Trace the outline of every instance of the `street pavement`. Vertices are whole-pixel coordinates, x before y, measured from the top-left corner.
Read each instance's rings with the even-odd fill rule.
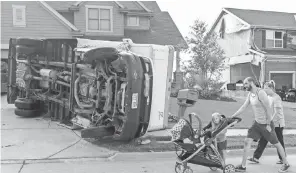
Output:
[[[56,123],[42,117],[34,118],[22,118],[14,115],[14,106],[6,103],[6,97],[2,95],[1,100],[1,172],[4,173],[66,173],[70,172],[75,173],[156,173],[170,173],[174,172],[175,156],[174,152],[154,153],[117,153],[108,149],[91,144],[80,138],[79,133],[57,125]],[[275,173],[280,166],[275,164],[277,157],[274,149],[267,149],[260,165],[248,165],[248,172],[253,173]],[[241,159],[241,151],[229,151],[227,162],[235,165],[239,163]],[[295,163],[295,167],[292,166],[290,172],[296,173],[296,149],[288,149],[288,156],[292,165]],[[192,168],[196,173],[208,173],[212,172],[209,168],[193,165]]]
[[[119,156],[112,159],[90,159],[66,160],[68,159],[56,160],[30,161],[23,163],[2,163],[1,166],[2,166],[1,171],[4,173],[40,173],[38,172],[47,173],[63,173],[67,172],[78,173],[173,173],[174,171],[175,157],[171,157],[171,154],[165,154],[161,155],[157,153],[145,153],[140,156],[126,155]],[[265,154],[262,158],[260,164],[247,164],[247,173],[276,173],[281,166],[275,164],[277,158],[275,155],[275,150],[271,155]],[[195,165],[188,165],[193,169],[194,173],[215,173],[206,167]],[[239,164],[241,157],[236,155],[234,156],[231,155],[227,157],[227,164]],[[290,160],[291,164],[296,163],[296,154],[287,156]],[[293,164],[289,172],[296,173],[296,166],[293,168]],[[215,172],[223,172],[219,170]]]

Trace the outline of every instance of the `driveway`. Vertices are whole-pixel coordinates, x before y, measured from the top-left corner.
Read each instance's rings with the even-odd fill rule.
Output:
[[[80,132],[74,131],[57,125],[57,123],[41,117],[35,118],[25,118],[19,117],[14,114],[14,105],[8,105],[6,101],[6,96],[1,96],[1,161],[7,161],[31,159],[38,159],[65,158],[78,158],[101,157],[101,158],[108,157],[115,153],[107,149],[96,146],[80,138]]]

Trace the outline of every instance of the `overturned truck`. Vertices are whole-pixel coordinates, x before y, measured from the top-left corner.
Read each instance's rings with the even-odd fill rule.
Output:
[[[153,65],[151,59],[143,56],[137,55],[131,52],[128,42],[123,42],[115,45],[110,42],[96,42],[96,45],[87,44],[88,40],[84,39],[40,39],[18,38],[16,39],[10,39],[9,47],[8,68],[8,89],[7,100],[9,104],[15,104],[15,114],[19,116],[27,117],[45,114],[53,119],[66,124],[74,124],[84,128],[85,132],[89,130],[98,134],[94,136],[109,136],[116,140],[122,140],[127,141],[144,135],[147,131],[150,118],[153,87]]]

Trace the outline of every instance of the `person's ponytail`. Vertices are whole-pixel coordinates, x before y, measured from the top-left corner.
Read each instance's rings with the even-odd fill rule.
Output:
[[[275,84],[274,80],[270,80],[270,84],[272,85],[272,89],[276,90],[275,89]]]

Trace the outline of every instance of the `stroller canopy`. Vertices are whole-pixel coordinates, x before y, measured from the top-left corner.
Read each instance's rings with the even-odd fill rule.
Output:
[[[190,138],[194,136],[194,133],[192,128],[188,121],[184,119],[180,119],[173,127],[170,132],[171,132],[172,137],[171,141],[174,141],[183,140],[187,138]]]

